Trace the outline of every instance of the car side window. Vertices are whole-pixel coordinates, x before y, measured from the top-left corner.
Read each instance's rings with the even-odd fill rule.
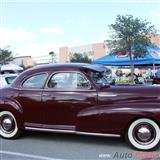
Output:
[[[34,75],[25,80],[23,84],[22,85],[23,88],[40,89],[44,86],[45,83],[47,78],[47,74],[45,73],[40,74]]]
[[[48,86],[48,88],[63,89],[86,89],[91,87],[89,86],[91,86],[89,81],[87,80],[85,76],[79,73],[69,72],[67,73],[57,73],[53,75],[49,81]]]

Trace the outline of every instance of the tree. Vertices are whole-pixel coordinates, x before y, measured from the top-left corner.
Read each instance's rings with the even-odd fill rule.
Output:
[[[74,62],[85,63],[91,63],[91,59],[85,54],[77,53],[70,53],[70,62]]]
[[[1,65],[5,64],[9,62],[13,59],[12,54],[12,53],[13,52],[9,51],[8,47],[3,49],[0,48],[0,63]]]
[[[52,58],[52,64],[55,60],[56,55],[55,52],[52,51],[50,52],[49,53],[49,54]]]
[[[149,35],[157,33],[156,32],[156,30],[152,24],[151,26],[151,23],[141,19],[137,18],[133,18],[133,16],[131,15],[122,16],[124,15],[118,15],[116,19],[116,20],[115,24],[113,24],[109,25],[110,30],[112,31],[111,40],[107,40],[107,43],[110,49],[112,54],[116,54],[123,53],[127,52],[129,56],[130,60],[131,74],[131,80],[133,84],[134,70],[134,60],[139,57],[144,57],[147,53],[147,46],[149,45],[153,45],[151,42]]]

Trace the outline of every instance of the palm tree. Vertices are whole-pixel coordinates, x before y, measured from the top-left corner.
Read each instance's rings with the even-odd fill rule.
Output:
[[[49,53],[49,54],[52,58],[52,64],[55,60],[56,55],[55,52],[52,51],[50,52]]]

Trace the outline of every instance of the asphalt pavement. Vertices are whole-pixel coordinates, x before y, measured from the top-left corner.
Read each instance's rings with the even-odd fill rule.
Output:
[[[147,152],[141,152],[136,150],[129,147],[122,138],[113,138],[99,137],[87,136],[67,134],[63,134],[39,132],[26,132],[23,136],[18,139],[14,140],[10,140],[2,139],[0,141],[1,146],[0,151],[0,160],[108,160],[127,159],[125,160],[140,159],[147,160],[151,159],[158,160],[160,156],[160,147],[153,151]]]

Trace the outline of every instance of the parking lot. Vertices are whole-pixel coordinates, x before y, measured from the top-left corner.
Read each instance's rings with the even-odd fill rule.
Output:
[[[85,136],[66,134],[62,134],[35,132],[26,132],[20,139],[14,140],[9,140],[1,139],[1,160],[54,160],[75,159],[81,160],[86,159],[91,160],[98,159],[96,160],[119,159],[135,159],[135,154],[140,153],[138,154],[142,156],[142,152],[136,152],[136,150],[132,149],[126,144],[122,138],[111,138],[97,137]],[[146,152],[146,159],[149,155],[156,158],[160,148],[157,148],[157,150],[153,152]]]

